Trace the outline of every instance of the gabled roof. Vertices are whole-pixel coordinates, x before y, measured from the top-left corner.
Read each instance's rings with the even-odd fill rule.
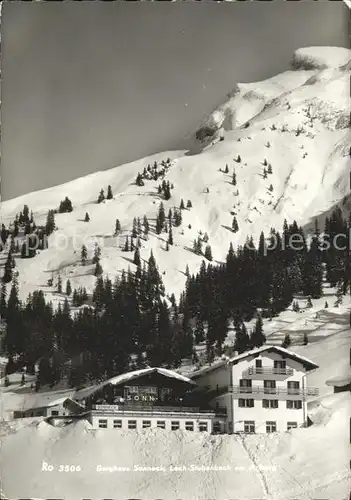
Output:
[[[247,351],[239,355],[237,355],[225,361],[221,361],[194,373],[190,376],[194,379],[204,374],[209,372],[214,371],[224,366],[227,366],[231,364],[236,364],[245,359],[251,356],[255,357],[265,352],[275,352],[283,356],[294,360],[302,364],[309,371],[313,370],[319,367],[317,364],[307,358],[289,350],[279,346],[269,345],[264,345],[264,346]]]
[[[118,375],[107,380],[104,384],[108,383],[114,385],[119,385],[121,384],[139,377],[153,373],[158,373],[163,376],[170,378],[176,379],[189,384],[194,384],[194,382],[188,378],[177,373],[173,371],[163,368],[153,368],[149,367],[151,368],[147,368],[130,372],[124,374]]]
[[[143,369],[137,370],[118,375],[107,380],[97,385],[86,388],[76,392],[74,395],[74,399],[83,399],[88,397],[100,390],[105,386],[110,384],[115,386],[120,385],[138,378],[152,373],[158,373],[162,376],[178,380],[184,383],[195,385],[195,382],[189,378],[181,375],[171,370],[163,368],[150,367]]]

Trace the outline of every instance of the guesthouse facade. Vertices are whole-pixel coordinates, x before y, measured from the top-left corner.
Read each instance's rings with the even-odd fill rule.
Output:
[[[307,401],[312,398],[318,396],[318,389],[314,387],[309,387],[307,381],[307,374],[319,367],[310,360],[286,349],[276,346],[264,346],[257,349],[251,350],[227,360],[223,360],[193,374],[192,378],[207,397],[209,404],[213,409],[224,408],[226,415],[225,433],[265,433],[289,431],[294,428],[307,426]]]

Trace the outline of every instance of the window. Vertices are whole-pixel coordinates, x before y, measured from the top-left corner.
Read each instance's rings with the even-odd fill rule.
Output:
[[[207,422],[201,422],[200,420],[199,425],[199,431],[202,432],[206,431],[208,430],[208,426]]]
[[[179,421],[171,421],[171,430],[178,430],[180,426],[179,423]]]
[[[128,429],[135,429],[137,428],[137,424],[136,420],[128,420]]]
[[[254,407],[254,399],[249,399],[239,398],[238,403],[239,407]]]
[[[122,420],[113,420],[113,427],[116,428],[122,428]]]
[[[302,407],[302,401],[300,400],[287,400],[286,403],[286,408],[289,409],[301,409]]]
[[[99,418],[98,423],[99,428],[107,428],[107,419],[100,419]]]
[[[255,433],[255,422],[253,421],[244,421],[244,432],[247,433]]]
[[[262,401],[262,407],[265,408],[278,408],[278,400],[274,400],[264,399]]]
[[[300,392],[300,385],[299,381],[288,381],[287,385],[288,389],[288,394],[297,394],[297,396]]]
[[[52,416],[58,416],[59,415],[59,411],[55,410],[54,409],[51,413]]]
[[[264,393],[267,394],[276,394],[276,381],[274,380],[264,380]]]
[[[297,428],[297,422],[287,422],[287,430],[289,431],[291,429]]]
[[[165,429],[165,421],[157,421],[157,428],[160,428]]]
[[[185,430],[189,431],[193,431],[194,429],[194,422],[192,421],[186,421],[185,424]]]
[[[255,362],[256,369],[256,373],[261,373],[263,372],[262,367],[262,360],[260,359],[256,359]]]
[[[127,386],[129,394],[138,394],[139,392],[139,387],[137,386]]]
[[[271,433],[276,432],[276,422],[274,421],[267,421],[266,424],[266,431],[267,433]]]
[[[239,383],[240,385],[240,393],[252,393],[252,380],[248,379],[240,379]]]
[[[287,368],[286,367],[286,361],[284,360],[275,360],[274,363],[274,368],[283,369]]]
[[[144,420],[142,423],[142,428],[147,428],[151,427],[151,421],[149,420]]]

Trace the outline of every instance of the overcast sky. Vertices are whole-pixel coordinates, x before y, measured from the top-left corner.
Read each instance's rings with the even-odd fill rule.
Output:
[[[276,0],[272,2],[239,2],[235,3],[191,2],[160,3],[118,2],[8,2],[2,6],[2,134],[1,155],[2,199],[61,183],[83,175],[170,148],[182,146],[182,141],[238,82],[260,80],[287,68],[293,52],[297,47],[313,45],[332,45],[348,47],[347,27],[348,9],[342,2],[316,1],[289,2]]]

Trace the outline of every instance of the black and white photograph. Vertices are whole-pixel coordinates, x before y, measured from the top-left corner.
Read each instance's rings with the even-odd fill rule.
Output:
[[[0,499],[125,500],[349,500],[351,479],[351,174],[349,5],[325,0],[224,2],[191,0],[170,2],[68,1],[62,2],[3,2],[1,13],[0,380]]]

